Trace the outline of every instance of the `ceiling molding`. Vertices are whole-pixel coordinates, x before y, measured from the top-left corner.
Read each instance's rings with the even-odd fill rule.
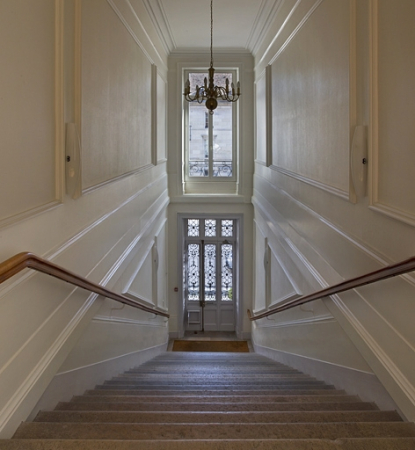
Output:
[[[153,0],[150,4],[150,0],[142,0],[145,7],[147,11],[165,50],[167,54],[171,53],[175,51],[177,47],[168,19],[162,4],[159,0]]]
[[[268,32],[278,13],[281,7],[285,0],[263,0],[260,10],[256,19],[255,20],[251,34],[249,39],[247,43],[247,47],[252,54],[255,55]]]
[[[242,29],[236,25],[230,23],[229,33],[232,33],[233,38],[231,46],[224,49],[225,52],[245,53],[249,52],[255,55],[264,39],[269,31],[281,7],[285,0],[262,0],[257,7],[253,5],[246,9],[240,7],[237,11],[242,20],[245,25]],[[183,35],[182,30],[173,28],[173,24],[182,23],[177,18],[176,14],[180,14],[183,23],[189,23],[191,15],[186,8],[180,7],[180,0],[177,1],[177,5],[171,11],[171,5],[164,3],[169,0],[142,0],[154,27],[160,39],[165,50],[168,54],[177,53],[193,53],[207,50],[199,45],[191,49],[187,47],[187,38],[183,40]],[[218,42],[213,46],[217,49],[224,42]],[[235,3],[237,9],[237,0],[231,0],[231,4]],[[175,15],[171,18],[165,11]],[[194,41],[189,40],[188,43],[195,45]],[[222,34],[223,32],[223,22],[222,24]]]

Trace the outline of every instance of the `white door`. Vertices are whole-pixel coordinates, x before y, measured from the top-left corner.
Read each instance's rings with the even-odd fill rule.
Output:
[[[185,227],[184,266],[184,278],[183,276],[185,298],[186,330],[211,331],[235,331],[235,306],[236,300],[235,277],[235,267],[234,260],[236,240],[236,227],[233,219],[186,219]]]

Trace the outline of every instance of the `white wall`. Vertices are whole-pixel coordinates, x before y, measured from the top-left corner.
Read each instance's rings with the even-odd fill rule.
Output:
[[[109,0],[62,1],[44,0],[40,2],[10,1],[0,3],[0,50],[2,65],[0,89],[1,145],[2,158],[0,182],[0,261],[22,251],[29,251],[114,290],[132,295],[138,290],[133,281],[144,272],[151,273],[153,281],[166,279],[166,223],[168,202],[166,164],[166,99],[167,57],[141,1]],[[164,349],[169,335],[165,320],[95,296],[43,275],[25,271],[0,286],[0,435],[8,438],[19,423],[27,417],[57,373],[75,389],[89,377],[89,385],[95,385],[96,367],[103,373],[127,368],[152,352]],[[68,173],[70,195],[65,194],[65,123],[75,123],[80,139],[80,156],[76,153],[77,139],[70,148],[72,157]],[[166,288],[162,281],[157,289],[150,289],[147,302],[167,309]],[[116,54],[116,65],[108,62]]]
[[[255,207],[257,263],[254,309],[261,310],[290,296],[295,297],[407,258],[415,254],[414,225],[414,136],[411,122],[413,105],[408,99],[412,97],[415,60],[411,52],[415,35],[408,18],[414,15],[414,4],[410,1],[310,0],[301,2],[287,1],[282,3],[264,42],[255,56],[257,123],[257,140],[253,203]],[[414,360],[415,336],[412,323],[414,312],[414,277],[410,274],[309,304],[253,324],[253,337],[258,350],[271,351],[280,359],[287,355],[298,356],[297,363],[310,369],[317,364],[357,374],[376,375],[407,419],[415,420],[415,371]],[[351,139],[356,125],[367,126],[369,149],[367,166],[358,165],[364,189],[359,185],[355,190],[351,175]],[[271,279],[279,278],[279,285],[257,287],[266,280],[267,269]],[[268,245],[268,266],[261,263]],[[330,381],[330,370],[320,372]]]

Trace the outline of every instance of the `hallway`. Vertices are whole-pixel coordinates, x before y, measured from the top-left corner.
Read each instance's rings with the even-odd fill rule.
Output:
[[[109,299],[99,290],[88,291],[21,266],[22,271],[0,285],[0,438],[10,438],[22,422],[32,419],[39,410],[52,410],[58,398],[64,402],[160,355],[187,330],[231,330],[251,347],[248,356],[262,355],[388,410],[397,410],[408,422],[415,422],[415,276],[413,272],[329,296],[265,318],[263,314],[313,292],[415,256],[415,101],[415,0],[214,0],[214,33],[209,24],[209,1],[196,0],[0,0],[0,262],[22,253],[32,253],[117,294]],[[221,107],[211,116],[203,103],[195,114],[183,94],[187,74],[204,73],[210,65],[213,33],[214,70],[240,82],[241,96],[227,112]],[[232,342],[234,335],[185,335],[203,342]],[[184,273],[190,245],[194,255],[191,273]],[[251,323],[246,310],[261,318]],[[196,226],[188,220],[204,224],[196,237]],[[140,301],[145,309],[130,307]]]

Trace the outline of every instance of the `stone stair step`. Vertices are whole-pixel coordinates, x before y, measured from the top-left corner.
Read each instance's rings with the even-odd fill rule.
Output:
[[[373,403],[357,401],[359,402],[348,402],[294,403],[261,402],[257,404],[253,403],[222,403],[224,402],[213,403],[183,402],[179,404],[164,402],[119,403],[101,402],[59,402],[55,409],[57,411],[143,411],[219,411],[305,411],[356,411],[361,410],[370,411],[374,411],[378,410],[377,406]]]
[[[94,412],[42,411],[35,417],[34,422],[65,422],[76,423],[80,422],[91,423],[180,423],[290,423],[353,422],[398,422],[403,421],[395,411],[362,411],[320,412],[316,411],[308,412],[232,412],[157,412]]]
[[[317,381],[316,379],[307,375],[299,373],[288,374],[284,373],[280,373],[276,374],[272,373],[236,373],[227,371],[226,373],[208,372],[189,373],[185,372],[163,373],[157,372],[126,374],[120,374],[109,381],[135,381],[165,379],[173,379],[177,380],[186,379],[192,380],[201,378],[204,379],[226,379],[238,381],[240,380],[265,379],[265,380],[270,379],[279,381],[282,380],[302,380]]]
[[[32,423],[22,423],[12,440],[0,441],[0,450],[214,450],[415,450],[415,424],[404,423],[396,411],[380,411],[374,403],[362,402],[359,398],[283,365],[253,353],[169,353],[161,355],[137,368],[112,378],[81,396],[74,396],[71,402],[60,402],[54,411],[40,412]]]
[[[102,388],[85,392],[86,395],[99,396],[117,395],[128,396],[164,396],[168,397],[187,396],[195,396],[194,392],[198,395],[206,396],[211,395],[225,397],[234,396],[232,395],[243,396],[245,395],[250,397],[259,396],[263,397],[267,395],[274,396],[289,396],[312,395],[316,396],[321,395],[328,395],[339,396],[343,394],[331,389],[305,389],[301,388],[293,389],[274,389],[270,390],[266,389],[254,389],[246,391],[231,387],[228,389],[203,389],[203,386],[200,390],[194,391],[190,389],[172,390],[155,387],[155,389],[148,390],[139,388],[133,389],[109,389]]]
[[[166,393],[174,391],[182,393],[186,393],[187,391],[212,392],[213,394],[218,391],[231,392],[246,391],[253,394],[264,395],[265,392],[280,394],[288,394],[292,393],[297,395],[310,393],[329,392],[339,392],[332,386],[294,385],[271,386],[267,385],[262,386],[238,385],[221,385],[215,386],[203,384],[201,385],[190,385],[186,386],[178,385],[161,385],[157,384],[150,386],[130,385],[126,384],[122,385],[110,384],[96,386],[94,390],[101,392],[104,391],[127,392],[127,391],[135,393],[137,392],[158,391],[162,393]]]
[[[261,396],[244,395],[221,396],[210,395],[206,396],[187,396],[189,395],[171,396],[121,395],[92,395],[74,396],[72,400],[75,402],[90,402],[94,401],[101,402],[162,402],[179,403],[196,402],[200,403],[211,402],[226,402],[230,403],[251,402],[251,403],[274,402],[354,402],[358,401],[358,397],[354,396],[334,394],[335,395],[283,395]]]
[[[22,423],[16,432],[14,438],[22,439],[26,438],[49,439],[100,439],[155,440],[172,440],[199,439],[203,436],[204,440],[213,439],[333,439],[356,437],[365,438],[378,437],[415,437],[415,425],[409,423],[391,422],[373,423],[369,422],[351,423],[304,423],[294,424],[290,423],[276,424],[182,424],[119,424],[109,423],[101,424],[79,423],[47,423],[33,422],[31,423]]]
[[[199,440],[153,441],[144,440],[140,441],[98,440],[90,440],[86,441],[74,440],[34,440],[30,439],[22,440],[18,439],[10,440],[0,440],[0,450],[162,450],[283,450],[413,450],[415,446],[415,438],[380,438],[362,439],[356,438],[354,439],[342,439],[333,441],[309,439],[305,440],[215,440],[203,441]]]
[[[107,385],[141,385],[145,386],[155,384],[163,384],[167,385],[182,384],[191,384],[198,385],[202,384],[207,385],[228,385],[232,384],[237,385],[256,385],[259,383],[269,385],[292,385],[301,384],[321,386],[326,385],[324,382],[306,378],[292,378],[288,377],[278,378],[269,377],[265,378],[259,377],[254,380],[250,377],[241,377],[237,378],[231,377],[219,377],[215,375],[214,377],[206,376],[202,376],[198,378],[188,377],[168,377],[159,378],[157,377],[145,379],[135,378],[119,378],[107,380],[102,384]]]
[[[197,388],[193,389],[190,387],[179,390],[180,389],[168,389],[156,387],[158,389],[143,389],[137,388],[129,390],[123,389],[107,389],[103,388],[87,391],[83,394],[88,395],[106,396],[109,395],[129,395],[138,396],[143,395],[150,396],[180,396],[184,395],[189,396],[196,396],[198,395],[205,396],[209,395],[222,396],[236,395],[243,396],[247,395],[252,397],[258,395],[264,396],[267,395],[320,395],[318,394],[343,395],[338,393],[334,394],[335,391],[329,390],[319,390],[303,389],[299,388],[295,389],[257,389],[245,390],[241,388],[229,387],[210,389]]]

